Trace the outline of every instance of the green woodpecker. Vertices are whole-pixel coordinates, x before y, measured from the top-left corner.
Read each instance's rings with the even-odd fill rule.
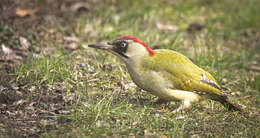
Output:
[[[196,66],[193,62],[183,55],[175,51],[164,49],[153,50],[149,48],[146,44],[139,39],[134,37],[127,36],[121,37],[114,40],[113,41],[103,42],[87,45],[91,47],[108,51],[117,56],[124,62],[129,73],[132,79],[137,86],[146,91],[158,97],[159,97],[158,101],[182,101],[181,106],[174,111],[179,111],[190,107],[192,103],[199,102],[205,99],[209,99],[213,100],[218,101],[230,110],[236,111],[241,109],[236,107],[227,100],[227,96],[225,96],[221,90],[220,86],[212,76],[211,74]]]

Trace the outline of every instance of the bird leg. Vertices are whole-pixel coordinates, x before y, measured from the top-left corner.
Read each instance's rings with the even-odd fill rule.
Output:
[[[170,89],[169,92],[170,95],[176,99],[180,100],[181,102],[182,100],[182,104],[179,106],[181,107],[179,107],[172,112],[177,112],[182,110],[190,108],[191,104],[192,103],[199,102],[201,98],[201,96],[199,96],[199,95],[195,93],[190,91],[178,90],[174,90]]]

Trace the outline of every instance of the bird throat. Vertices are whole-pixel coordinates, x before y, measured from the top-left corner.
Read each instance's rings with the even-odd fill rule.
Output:
[[[122,52],[117,53],[123,57],[128,59],[129,57],[125,54]]]

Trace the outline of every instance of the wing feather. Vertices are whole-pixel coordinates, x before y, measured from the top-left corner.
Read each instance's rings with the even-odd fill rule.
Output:
[[[143,64],[150,69],[160,73],[164,75],[164,77],[165,77],[172,82],[172,89],[178,89],[187,91],[204,92],[204,93],[222,95],[220,89],[220,87],[214,78],[207,72],[192,63],[193,62],[183,55],[174,51],[168,50],[164,50],[160,49],[162,50],[155,50],[155,55],[151,57],[151,56],[147,57],[144,61]]]

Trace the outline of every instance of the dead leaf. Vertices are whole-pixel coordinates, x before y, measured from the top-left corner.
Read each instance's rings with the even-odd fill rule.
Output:
[[[98,127],[101,127],[103,123],[103,120],[98,120],[96,123],[97,128]]]
[[[234,96],[241,96],[241,92],[237,91],[236,92],[232,92],[231,95]]]
[[[99,92],[95,91],[89,91],[88,94],[90,96],[94,96],[100,94]]]
[[[73,42],[79,42],[79,38],[78,38],[74,36],[69,36],[62,38],[66,41]]]
[[[32,92],[36,90],[36,86],[31,86],[31,87],[27,89],[31,92]]]
[[[221,80],[224,84],[227,83],[227,79],[226,78],[222,78],[222,80]]]
[[[62,98],[64,101],[68,103],[69,102],[76,101],[77,98],[78,100],[78,95],[72,94],[64,96]]]
[[[19,88],[14,82],[12,85],[11,83],[11,88],[14,90],[18,90]]]
[[[27,15],[32,15],[39,11],[39,10],[41,6],[42,5],[39,5],[33,9],[25,9],[17,8],[15,12],[17,16],[22,17],[29,16]]]
[[[16,60],[14,59],[18,60],[22,59],[22,57],[17,55],[16,56],[15,50],[14,52],[11,48],[7,47],[3,44],[0,46],[0,60],[11,61]]]
[[[138,126],[137,125],[140,123],[137,121],[136,121],[132,123],[132,125],[134,128]]]
[[[2,91],[6,89],[8,88],[3,87],[5,86],[0,85],[0,91]]]
[[[185,116],[181,115],[175,118],[178,120],[184,120],[185,118]]]
[[[30,46],[30,44],[27,39],[23,37],[19,37],[20,45],[21,43],[21,48],[19,49],[23,50],[27,50]]]
[[[177,26],[173,25],[161,24],[163,23],[157,22],[156,25],[157,28],[161,30],[166,30],[173,31],[177,31],[179,28]]]
[[[153,133],[152,133],[148,130],[144,130],[144,136],[145,138],[149,138],[153,136],[155,134]]]
[[[58,111],[60,114],[70,114],[70,111],[68,110],[62,110]]]
[[[68,50],[74,50],[78,48],[78,45],[75,43],[71,43],[67,45],[64,45],[64,48]]]
[[[156,112],[155,117],[160,117],[160,115],[161,114],[157,113]]]
[[[9,112],[11,111],[6,111],[6,113],[10,116],[15,116],[15,113]]]
[[[71,11],[77,12],[82,10],[86,10],[90,9],[90,7],[88,3],[86,2],[77,2],[79,3],[74,3],[76,4],[72,5],[70,9],[71,9]]]
[[[15,106],[20,105],[24,103],[28,101],[26,100],[22,99],[18,101],[13,103],[13,105],[17,105]]]
[[[88,47],[88,45],[84,44],[82,44],[82,47],[85,49],[89,48]]]
[[[1,45],[2,49],[3,52],[5,56],[6,54],[7,56],[13,54],[13,50],[7,47],[3,44]]]
[[[47,120],[42,120],[41,119],[40,124],[44,126],[57,124],[57,121],[50,119],[49,120],[45,119]]]

